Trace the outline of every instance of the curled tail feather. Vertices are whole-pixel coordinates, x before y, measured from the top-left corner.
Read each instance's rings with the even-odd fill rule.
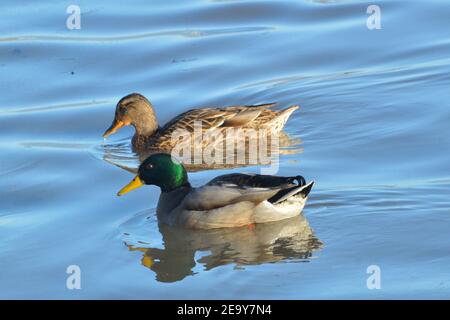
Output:
[[[310,182],[309,184],[303,183],[302,184],[301,180],[297,180],[299,183],[299,185],[295,186],[285,189],[281,190],[276,194],[269,199],[267,200],[273,204],[277,204],[289,199],[290,198],[295,196],[300,195],[304,198],[306,198],[309,194],[314,184],[314,182]],[[305,181],[303,177],[299,176],[303,181]],[[294,178],[298,179],[298,176]]]

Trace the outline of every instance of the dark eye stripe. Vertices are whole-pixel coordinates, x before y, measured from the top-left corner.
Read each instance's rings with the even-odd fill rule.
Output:
[[[121,104],[121,108],[124,109],[135,109],[135,106],[133,104],[135,103],[131,102],[127,102],[129,103],[125,103]]]

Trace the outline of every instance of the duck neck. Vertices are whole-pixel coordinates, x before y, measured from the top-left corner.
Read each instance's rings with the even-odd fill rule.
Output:
[[[166,215],[179,206],[188,193],[190,192],[191,188],[189,182],[187,185],[180,187],[168,192],[162,192],[159,198],[157,207],[157,211],[158,215]]]
[[[172,187],[161,187],[161,190],[163,194],[176,193],[177,193],[183,190],[184,191],[191,189],[191,186],[189,182],[187,182],[179,186],[175,187],[171,186]]]
[[[132,144],[135,148],[139,148],[144,147],[148,141],[159,129],[158,122],[155,114],[151,105],[149,107],[144,109],[140,111],[138,115],[134,117],[134,121],[132,123],[135,129],[135,133],[132,140]]]
[[[186,171],[182,167],[182,171],[178,172],[170,179],[166,179],[158,185],[160,188],[162,193],[170,193],[176,190],[181,189],[186,189],[184,188],[190,189],[191,187],[190,183],[188,182],[187,175]]]
[[[136,131],[135,135],[138,136],[143,136],[148,137],[154,134],[158,129],[159,128],[157,119],[155,114],[151,108],[145,112],[143,112],[139,114],[138,119],[133,122],[133,126],[134,126]]]

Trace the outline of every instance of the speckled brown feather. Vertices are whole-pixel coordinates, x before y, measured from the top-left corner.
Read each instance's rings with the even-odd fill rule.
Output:
[[[292,112],[299,108],[296,106],[291,106],[290,108],[280,111],[267,110],[275,105],[275,103],[251,106],[233,106],[225,108],[207,108],[190,110],[179,115],[166,124],[150,137],[135,135],[133,139],[133,146],[138,149],[150,149],[166,151],[171,151],[177,142],[172,139],[173,133],[178,130],[184,130],[190,133],[194,133],[194,127],[196,122],[201,121],[203,132],[212,129],[217,129],[224,134],[226,129],[233,126],[233,118],[241,117],[240,121],[236,122],[240,124],[245,121],[246,114],[250,120],[243,125],[234,127],[244,129],[259,129],[263,128],[268,130],[267,133],[281,131],[284,125]],[[209,142],[204,141],[204,147]],[[260,112],[255,114],[255,110]]]

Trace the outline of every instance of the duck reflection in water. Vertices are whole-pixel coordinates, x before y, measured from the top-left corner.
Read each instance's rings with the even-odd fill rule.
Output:
[[[225,169],[229,169],[260,165],[271,166],[278,161],[279,155],[288,155],[299,154],[303,152],[302,142],[300,138],[295,138],[291,137],[285,132],[281,132],[277,135],[278,141],[276,144],[271,144],[268,139],[265,151],[259,151],[259,141],[252,140],[251,142],[247,139],[241,149],[236,145],[232,155],[234,160],[231,164],[226,158],[226,148],[224,148],[224,157],[218,161],[214,160],[208,164],[203,162],[199,163],[195,163],[192,158],[179,158],[188,172],[196,172],[208,170]],[[136,174],[138,165],[151,155],[160,152],[159,150],[151,150],[151,149],[140,151],[136,153],[131,152],[130,143],[124,140],[113,143],[104,144],[101,151],[103,160],[126,171]],[[257,145],[257,149],[252,149],[251,143]],[[251,155],[256,153],[256,157]],[[242,152],[239,157],[239,152]]]
[[[125,243],[130,251],[142,251],[141,264],[156,273],[156,280],[162,282],[175,282],[196,274],[194,270],[197,264],[202,265],[205,271],[233,263],[237,267],[283,262],[308,262],[314,251],[322,248],[322,243],[314,235],[305,217],[301,213],[299,216],[275,222],[254,225],[250,228],[246,227],[236,228],[226,228],[207,230],[195,230],[172,227],[159,223],[159,230],[162,236],[164,248],[143,247],[142,244]]]

